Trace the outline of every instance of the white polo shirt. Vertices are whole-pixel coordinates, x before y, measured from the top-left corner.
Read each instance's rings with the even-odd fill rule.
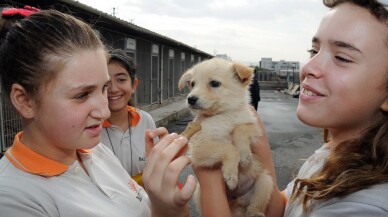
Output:
[[[346,196],[334,198],[327,200],[322,200],[314,201],[310,207],[310,212],[308,213],[303,212],[303,208],[300,198],[293,201],[288,200],[291,196],[294,185],[294,180],[287,187],[285,191],[288,202],[285,210],[284,217],[361,217],[388,217],[388,183],[375,185],[350,194]],[[330,152],[329,146],[325,144],[312,155],[308,159],[301,168],[298,174],[298,178],[309,178],[316,172],[322,168]]]
[[[155,123],[150,115],[146,112],[142,110],[129,106],[128,107],[128,111],[131,115],[131,128],[123,132],[120,127],[110,124],[108,120],[105,121],[103,125],[104,128],[101,135],[101,142],[111,150],[116,156],[119,160],[126,171],[132,176],[136,175],[143,172],[146,163],[145,146],[145,133],[148,128],[152,130],[156,128]]]
[[[115,156],[104,145],[100,144],[89,150],[77,150],[88,174],[83,170],[77,160],[70,166],[54,161],[36,153],[20,142],[21,132],[15,138],[13,146],[7,150],[6,154],[0,161],[0,216],[13,217],[38,217],[42,216],[51,217],[73,217],[77,216],[88,217],[106,217],[151,216],[149,199],[144,189],[131,179]]]

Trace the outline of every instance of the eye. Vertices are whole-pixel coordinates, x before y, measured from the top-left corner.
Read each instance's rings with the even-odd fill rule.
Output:
[[[340,56],[335,56],[336,59],[341,62],[348,63],[352,63],[353,61],[347,59]]]
[[[89,94],[89,92],[84,92],[80,93],[74,96],[75,99],[80,100],[84,100]]]
[[[190,81],[189,83],[189,87],[193,88],[195,86],[195,82],[194,81]]]
[[[209,82],[209,86],[213,88],[216,88],[220,86],[222,84],[220,82],[213,80]]]
[[[311,58],[317,54],[318,52],[317,51],[313,49],[306,50],[308,51],[306,52],[310,53],[310,58]]]

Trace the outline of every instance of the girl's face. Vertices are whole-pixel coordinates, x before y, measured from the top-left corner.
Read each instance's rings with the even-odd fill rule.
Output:
[[[108,70],[110,78],[111,76],[111,81],[108,90],[108,94],[109,108],[112,113],[120,111],[124,111],[127,112],[127,106],[128,102],[132,95],[135,91],[137,86],[138,81],[136,78],[133,83],[127,70],[118,63],[113,62],[108,65]]]
[[[59,72],[55,79],[39,89],[40,99],[39,104],[34,106],[31,122],[27,127],[28,131],[22,139],[27,144],[33,144],[45,153],[55,159],[63,157],[63,153],[71,154],[77,149],[88,149],[93,147],[99,143],[103,120],[110,116],[107,99],[107,85],[109,78],[107,68],[105,51],[100,50],[85,50],[75,54],[69,61],[64,70]]]
[[[317,32],[312,41],[311,57],[301,69],[300,77],[301,81],[301,91],[297,114],[301,121],[311,126],[329,129],[333,138],[337,136],[346,139],[353,137],[370,124],[372,120],[381,116],[381,110],[387,111],[388,95],[386,87],[388,78],[388,50],[386,42],[388,34],[387,27],[379,22],[366,10],[348,3],[344,3],[331,10],[322,20]]]

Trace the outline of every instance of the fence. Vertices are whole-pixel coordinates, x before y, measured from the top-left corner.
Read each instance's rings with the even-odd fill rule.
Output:
[[[1,152],[6,152],[7,148],[11,146],[14,138],[17,132],[21,131],[22,128],[21,119],[19,115],[13,107],[9,99],[9,96],[7,95],[0,88],[0,130],[1,136],[0,140],[1,144]]]

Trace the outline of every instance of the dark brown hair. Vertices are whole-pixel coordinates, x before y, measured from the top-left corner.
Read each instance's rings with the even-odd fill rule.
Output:
[[[295,180],[294,187],[291,200],[295,200],[299,196],[301,199],[305,213],[309,210],[309,205],[312,200],[325,200],[337,197],[341,197],[369,187],[373,185],[388,182],[388,113],[382,110],[381,111],[380,119],[376,120],[356,138],[340,143],[333,148],[324,165],[321,171],[319,171],[310,178],[304,179],[299,178]],[[357,5],[369,11],[379,22],[387,24],[388,17],[388,13],[382,4],[374,0],[323,0],[325,5],[332,8],[343,3],[349,3]],[[384,89],[388,92],[388,76]]]
[[[35,13],[25,18],[21,17],[14,18],[0,17],[0,65],[1,79],[5,89],[9,94],[12,84],[17,83],[24,87],[25,91],[37,100],[39,99],[39,91],[42,86],[56,77],[57,73],[64,69],[75,53],[84,50],[89,50],[106,49],[98,36],[90,26],[82,21],[70,15],[54,10],[44,10]]]
[[[124,68],[130,76],[131,82],[133,84],[137,76],[136,75],[136,67],[134,62],[130,56],[128,56],[126,52],[120,49],[113,49],[109,51],[110,58],[109,56],[108,64],[112,64],[114,63],[118,64]],[[136,104],[132,98],[128,100],[128,105],[133,106],[137,105]]]

